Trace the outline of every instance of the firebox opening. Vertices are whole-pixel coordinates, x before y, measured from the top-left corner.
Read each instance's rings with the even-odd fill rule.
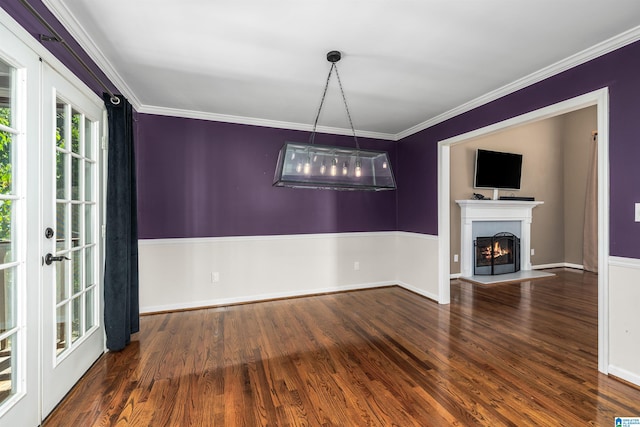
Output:
[[[491,275],[511,273],[516,272],[520,270],[520,239],[512,233],[502,232],[490,237],[479,237],[474,241],[475,252],[474,275]]]

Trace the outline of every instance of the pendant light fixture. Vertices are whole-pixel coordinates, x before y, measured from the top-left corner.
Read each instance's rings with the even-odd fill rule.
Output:
[[[340,190],[368,190],[372,191],[393,190],[396,186],[387,152],[382,151],[366,150],[360,148],[351,118],[338,72],[337,63],[341,58],[341,53],[337,51],[329,51],[326,58],[331,64],[320,105],[308,143],[286,142],[280,150],[273,185],[279,187],[306,188]],[[314,144],[317,125],[332,74],[335,68],[336,75],[355,143],[355,149]]]

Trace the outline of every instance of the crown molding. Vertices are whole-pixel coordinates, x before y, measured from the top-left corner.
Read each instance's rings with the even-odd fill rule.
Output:
[[[497,89],[409,128],[396,134],[361,131],[356,131],[356,136],[394,141],[398,141],[440,123],[560,73],[632,43],[640,40],[640,25],[611,38]],[[110,80],[131,103],[138,112],[226,122],[295,130],[312,131],[312,126],[305,124],[220,114],[143,105],[132,90],[85,31],[66,6],[57,0],[42,0],[45,5],[63,25]],[[350,129],[326,127],[317,127],[319,132],[341,135],[352,135]]]
[[[64,64],[42,44],[35,38],[19,23],[10,15],[6,11],[0,7],[0,23],[10,32],[20,39],[22,43],[40,57],[41,61],[57,72],[63,75],[66,80],[73,86],[83,93],[93,103],[100,108],[104,108],[104,101],[77,76],[69,71],[67,66]]]
[[[138,110],[142,104],[133,91],[112,65],[81,24],[77,20],[68,8],[62,2],[55,0],[41,0],[44,4],[53,14],[75,40],[118,90],[123,95],[128,99],[134,109]]]
[[[565,71],[611,52],[615,50],[640,40],[640,25],[604,41],[535,72],[450,110],[396,134],[394,139],[398,141],[430,127],[434,126],[447,120],[493,101]]]
[[[177,117],[198,119],[239,124],[293,130],[307,131],[309,132],[313,131],[313,125],[307,124],[272,120],[240,116],[227,115],[200,111],[177,109],[145,105],[136,110],[140,113]],[[356,130],[355,132],[357,137],[395,141],[395,135],[391,134]],[[317,126],[316,131],[322,133],[349,136],[353,136],[352,129],[321,126]]]
[[[308,124],[270,120],[257,118],[219,114],[200,111],[178,109],[144,105],[109,61],[83,27],[64,4],[56,0],[42,0],[45,5],[54,15],[116,87],[129,101],[137,112],[167,116],[189,118],[275,128],[306,131],[312,132],[313,127]],[[395,134],[355,130],[357,137],[395,141]],[[316,132],[331,134],[349,136],[353,135],[352,129],[318,126]]]

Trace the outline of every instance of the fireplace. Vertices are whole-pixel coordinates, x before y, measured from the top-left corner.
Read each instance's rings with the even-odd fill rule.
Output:
[[[507,232],[501,232],[489,237],[477,237],[474,243],[475,251],[474,275],[493,275],[509,273],[520,271],[520,239],[514,234]]]
[[[475,240],[480,236],[491,236],[502,231],[508,231],[514,233],[520,240],[519,258],[521,263],[517,266],[519,271],[528,271],[532,269],[530,256],[531,248],[531,232],[532,212],[535,207],[544,203],[540,201],[478,200],[455,200],[461,209],[461,241],[460,268],[462,277],[472,277],[474,273]],[[478,226],[491,222],[500,223],[500,227],[495,229],[479,229]],[[515,221],[516,226],[512,228],[504,225]]]

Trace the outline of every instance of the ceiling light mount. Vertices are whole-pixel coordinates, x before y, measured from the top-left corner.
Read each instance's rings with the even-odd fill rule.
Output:
[[[339,51],[334,50],[327,53],[327,60],[332,63],[336,63],[336,62],[340,61],[341,57],[341,52]]]
[[[332,64],[325,85],[320,104],[309,139],[308,144],[286,142],[280,150],[273,185],[280,187],[305,188],[340,190],[369,190],[373,191],[392,190],[396,188],[395,182],[387,152],[382,151],[366,150],[360,148],[349,110],[337,67],[337,63],[343,55],[338,51],[334,50],[327,53],[327,60]],[[331,77],[334,69],[355,143],[356,148],[352,149],[344,147],[314,145],[315,136],[320,113],[322,109]]]

